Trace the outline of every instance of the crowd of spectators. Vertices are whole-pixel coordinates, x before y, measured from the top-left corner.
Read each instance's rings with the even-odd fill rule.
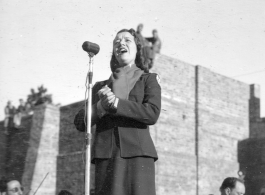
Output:
[[[17,108],[14,106],[13,106],[11,101],[8,101],[6,106],[4,110],[5,116],[4,122],[5,134],[8,135],[8,128],[12,127],[19,128],[21,125],[21,121],[22,117],[29,115],[32,115],[33,113],[32,107],[30,103],[25,103],[23,99],[19,99],[19,105]]]
[[[19,105],[17,108],[13,106],[11,101],[8,101],[6,106],[4,110],[5,115],[4,124],[4,129],[5,129],[4,133],[9,136],[9,131],[7,131],[11,128],[22,128],[21,121],[22,117],[30,115],[34,114],[33,113],[34,107],[40,105],[44,103],[51,104],[52,102],[52,97],[50,94],[46,94],[47,90],[47,89],[43,87],[43,85],[39,87],[37,92],[35,92],[34,89],[31,89],[31,94],[27,96],[27,100],[26,103],[23,99],[19,99]]]

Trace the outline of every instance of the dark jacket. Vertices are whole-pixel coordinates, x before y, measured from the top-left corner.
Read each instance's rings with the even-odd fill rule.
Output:
[[[161,88],[157,80],[157,75],[153,73],[144,73],[135,84],[134,88],[130,91],[128,100],[119,99],[116,114],[107,114],[100,119],[97,115],[97,103],[99,100],[97,93],[102,87],[109,84],[108,80],[96,83],[92,90],[92,126],[96,124],[95,140],[92,152],[92,163],[94,158],[111,158],[112,150],[112,144],[114,133],[114,129],[118,129],[120,143],[121,157],[126,157],[145,156],[152,157],[157,161],[157,153],[150,135],[149,126],[155,124],[159,116],[161,108]],[[76,127],[79,131],[85,131],[84,115],[85,113],[84,108],[76,115],[74,123]]]

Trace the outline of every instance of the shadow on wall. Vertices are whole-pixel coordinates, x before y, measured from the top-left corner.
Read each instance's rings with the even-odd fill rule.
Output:
[[[60,190],[65,189],[69,190],[72,194],[83,194],[85,188],[84,184],[85,172],[85,133],[77,131],[74,125],[74,119],[76,115],[80,109],[84,108],[84,102],[82,101],[76,103],[65,106],[60,108],[60,122],[59,145],[59,153],[57,159],[57,179],[56,188],[57,194]],[[91,188],[94,189],[94,164],[91,167]]]
[[[249,126],[250,138],[244,140],[238,143],[238,160],[240,164],[240,169],[243,173],[245,177],[246,195],[251,195],[253,194],[258,195],[265,194],[265,120],[260,117],[260,99],[259,92],[260,90],[258,85],[251,85],[250,88],[249,113]]]
[[[238,157],[240,165],[240,169],[243,173],[245,176],[246,195],[251,195],[253,194],[258,195],[262,193],[262,190],[265,186],[264,187],[265,181],[265,139],[251,138],[239,142],[238,147],[239,151],[238,152]]]
[[[27,153],[29,147],[29,143],[30,133],[32,121],[32,116],[27,116],[22,119],[21,127],[17,128],[13,127],[8,128],[9,134],[10,135],[6,135],[2,132],[4,132],[4,126],[2,122],[0,125],[0,130],[1,134],[0,143],[0,154],[1,152],[0,161],[0,175],[5,176],[12,179],[12,178],[17,180],[22,181],[22,176],[23,176],[26,159]]]

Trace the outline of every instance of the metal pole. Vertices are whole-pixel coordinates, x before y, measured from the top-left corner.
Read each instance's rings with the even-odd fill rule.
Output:
[[[88,80],[89,80],[88,87],[88,93],[87,118],[87,123],[86,142],[86,159],[85,178],[85,195],[90,195],[90,169],[91,163],[90,165],[91,159],[91,139],[92,141],[91,126],[92,108],[92,84],[93,70],[93,66],[92,59],[94,55],[95,54],[89,53],[89,59],[90,57],[89,63]]]

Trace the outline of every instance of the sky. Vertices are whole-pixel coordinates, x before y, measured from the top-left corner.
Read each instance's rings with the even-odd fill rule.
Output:
[[[144,23],[143,36],[150,37],[153,29],[157,29],[162,42],[162,54],[196,65],[200,65],[225,76],[250,84],[254,83],[260,85],[261,115],[265,117],[265,53],[265,0],[259,0],[144,0],[114,0],[110,1],[88,0],[26,0],[22,1],[16,0],[0,0],[0,111],[0,120],[4,118],[4,108],[8,100],[11,100],[16,107],[20,98],[26,99],[32,87],[36,90],[38,86],[43,85],[48,89],[48,94],[52,94],[53,102],[57,104],[65,105],[85,99],[85,80],[89,59],[81,47],[84,41],[96,42],[100,47],[100,51],[94,58],[94,75],[93,82],[107,79],[110,74],[109,64],[112,48],[112,42],[118,30],[125,28],[136,28],[139,23]]]

